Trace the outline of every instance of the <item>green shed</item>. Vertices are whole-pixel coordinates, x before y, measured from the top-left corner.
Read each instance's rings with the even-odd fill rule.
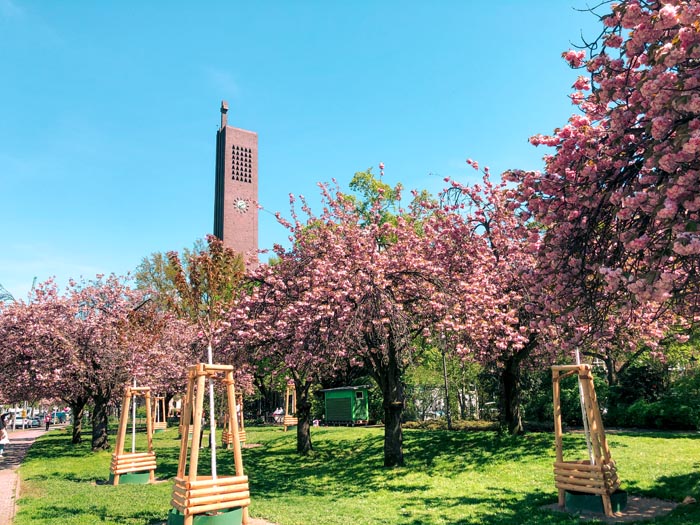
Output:
[[[353,386],[321,390],[324,394],[325,418],[326,424],[333,425],[346,425],[367,424],[369,417],[368,393],[369,385],[364,385],[360,386]]]

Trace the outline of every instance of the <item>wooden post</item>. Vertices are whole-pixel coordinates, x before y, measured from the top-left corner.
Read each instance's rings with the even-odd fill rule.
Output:
[[[553,399],[554,421],[555,444],[556,452],[556,461],[559,463],[563,462],[563,443],[562,420],[561,411],[560,392],[559,371],[552,368]],[[559,487],[558,492],[558,507],[565,508],[565,490]]]
[[[185,421],[187,425],[189,429],[191,424],[191,419],[185,419],[185,405],[189,399],[191,401],[192,390],[193,388],[193,381],[190,380],[192,376],[190,371],[188,371],[188,383],[185,396],[182,402],[183,404],[181,411],[181,416],[179,424],[179,430],[180,436],[183,436]],[[190,404],[190,411],[192,407]],[[190,412],[190,418],[191,416],[191,410]]]
[[[120,416],[120,420],[115,447],[115,454],[119,455],[124,453],[125,436],[127,428],[128,420],[129,406],[131,398],[131,387],[127,386],[123,398],[121,415]],[[119,485],[120,474],[114,472],[113,477],[113,485]]]
[[[191,368],[188,372],[188,384],[181,412],[180,428],[181,444],[177,477],[184,479],[187,460],[188,443],[190,434],[190,427],[192,420],[192,412],[194,403],[193,398],[193,384],[196,377]]]
[[[239,439],[242,443],[246,441],[246,435],[244,421],[244,402],[243,395],[240,391],[237,395],[237,406],[240,407],[240,412],[237,408],[236,414],[238,419]]]
[[[196,481],[199,456],[199,451],[201,444],[200,436],[202,428],[202,423],[203,405],[206,375],[203,373],[203,364],[197,365],[196,389],[196,396],[193,413],[193,423],[192,440],[188,478],[190,482]]]
[[[236,408],[236,397],[232,370],[227,372],[225,380],[227,389],[227,393],[229,414],[229,424],[234,436],[233,443],[235,470],[237,476],[244,476],[241,446],[239,436],[238,420]],[[243,508],[242,525],[247,525],[248,521],[248,509],[247,506]]]

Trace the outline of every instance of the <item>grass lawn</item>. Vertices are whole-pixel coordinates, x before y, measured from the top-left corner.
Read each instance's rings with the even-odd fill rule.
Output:
[[[243,449],[244,465],[251,484],[251,516],[265,518],[280,525],[381,525],[578,524],[579,519],[539,508],[556,501],[552,469],[554,450],[552,433],[535,433],[514,439],[491,431],[460,432],[405,430],[404,437],[406,467],[386,470],[382,465],[383,430],[378,428],[313,428],[312,435],[315,451],[305,459],[295,454],[295,430],[284,433],[280,427],[247,427],[248,443],[260,443],[262,447]],[[21,468],[22,490],[15,525],[159,524],[166,520],[179,451],[176,428],[153,436],[159,465],[156,474],[161,482],[151,485],[107,485],[111,453],[91,453],[87,444],[71,446],[66,431],[55,431],[41,436],[29,452]],[[613,433],[607,437],[625,490],[633,494],[680,501],[688,494],[700,500],[700,433],[627,433]],[[673,513],[652,523],[686,525],[700,523],[700,505],[679,506]],[[565,435],[566,459],[584,459],[585,446],[582,434]],[[219,474],[230,473],[233,461],[231,452],[220,451]],[[208,463],[208,449],[200,460],[201,471]]]

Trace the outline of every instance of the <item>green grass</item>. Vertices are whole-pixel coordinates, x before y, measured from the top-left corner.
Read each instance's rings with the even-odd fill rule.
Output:
[[[313,428],[314,454],[304,458],[295,454],[295,431],[284,433],[281,428],[261,428],[247,427],[248,443],[261,443],[261,447],[244,449],[244,465],[251,483],[251,515],[283,525],[360,525],[364,524],[441,525],[579,524],[579,519],[540,508],[556,501],[552,470],[554,456],[553,437],[548,432],[513,438],[490,431],[460,432],[406,430],[404,436],[406,467],[391,469],[382,468],[382,428]],[[151,485],[108,485],[110,453],[91,454],[88,445],[72,446],[67,433],[58,431],[41,436],[29,452],[21,469],[22,493],[15,525],[161,524],[166,518],[180,448],[175,428],[153,436],[159,464],[156,474],[162,482]],[[624,487],[629,493],[680,501],[688,494],[700,500],[700,433],[614,433],[608,438]],[[680,506],[672,514],[652,522],[661,524],[688,525],[700,523],[700,505]],[[565,435],[566,459],[583,459],[586,450],[581,434]],[[232,471],[232,454],[223,450],[219,465],[220,474]],[[207,471],[208,451],[204,450],[199,464]]]

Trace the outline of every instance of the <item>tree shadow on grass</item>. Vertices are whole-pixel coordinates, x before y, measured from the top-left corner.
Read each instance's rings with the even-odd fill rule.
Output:
[[[676,475],[672,476],[660,476],[650,488],[645,490],[638,488],[634,482],[627,483],[626,490],[633,492],[662,499],[674,501],[682,501],[686,496],[690,496],[700,500],[700,463],[696,462],[691,468],[695,470],[687,474]]]
[[[519,436],[511,436],[489,431],[471,432],[425,431],[412,431],[404,433],[404,449],[406,461],[409,466],[424,466],[428,468],[444,469],[446,474],[459,472],[466,469],[478,470],[502,463],[509,463],[553,458],[554,441],[550,433],[536,433]]]
[[[490,488],[490,496],[481,495],[477,498],[458,496],[437,499],[432,498],[412,500],[406,511],[415,514],[423,513],[430,517],[430,523],[449,523],[453,525],[553,525],[576,524],[580,523],[578,517],[562,513],[551,512],[541,507],[556,501],[551,494],[538,491],[524,495],[515,494],[511,491],[495,488]],[[397,525],[424,525],[428,520],[425,515],[397,521]],[[454,507],[462,508],[464,517],[454,518]],[[470,507],[480,507],[477,511],[472,512]]]
[[[267,441],[265,447],[245,451],[244,462],[251,479],[251,487],[266,495],[292,492],[297,495],[310,495],[322,490],[325,494],[336,490],[339,496],[366,496],[368,492],[386,488],[388,478],[391,482],[391,490],[411,492],[417,488],[411,482],[402,486],[401,479],[415,473],[452,478],[461,474],[466,470],[477,470],[513,462],[529,462],[540,459],[548,469],[553,457],[553,441],[549,434],[533,434],[517,438],[501,436],[494,432],[459,432],[414,430],[405,433],[404,444],[406,467],[394,469],[383,468],[383,435],[379,432],[368,433],[359,428],[355,439],[337,439],[321,430],[314,433],[314,452],[305,458],[296,454],[293,439]]]
[[[89,516],[90,519],[96,519],[95,523],[108,522],[130,522],[135,523],[139,522],[150,525],[164,523],[164,516],[160,514],[144,512],[139,513],[138,517],[131,515],[121,513],[111,512],[107,506],[101,505],[88,505],[83,508],[71,506],[54,505],[50,507],[44,507],[39,510],[32,513],[33,518],[39,520],[45,520],[51,523],[63,523],[69,520],[75,520],[82,515]]]
[[[622,430],[614,429],[607,429],[606,433],[611,436],[621,436],[635,438],[643,437],[648,438],[658,438],[667,440],[674,439],[687,439],[696,440],[700,439],[700,433],[695,431],[691,432],[687,431],[671,431],[642,429],[626,429]]]
[[[89,441],[74,445],[70,442],[70,438],[60,434],[50,434],[42,436],[33,443],[29,449],[26,456],[26,460],[33,460],[40,458],[44,460],[48,459],[67,458],[81,458],[90,456],[94,454],[91,449]]]

